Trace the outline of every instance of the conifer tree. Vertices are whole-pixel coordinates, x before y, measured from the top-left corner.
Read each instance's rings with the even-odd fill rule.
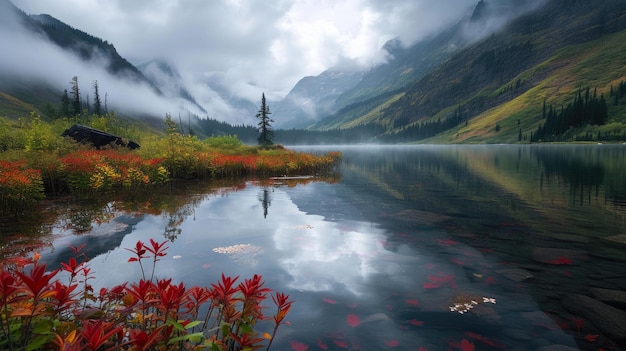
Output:
[[[259,118],[258,129],[260,133],[258,140],[259,145],[264,146],[268,146],[273,144],[273,133],[271,125],[274,121],[268,116],[271,114],[269,106],[267,106],[265,97],[263,92],[262,96],[261,105],[259,112],[255,116],[258,120]]]
[[[93,107],[94,109],[93,113],[101,117],[102,113],[102,103],[100,98],[98,84],[97,80],[93,82],[94,94],[94,105]]]
[[[70,111],[70,102],[67,89],[65,89],[60,101],[59,116],[60,117],[69,117],[71,112]]]
[[[71,91],[72,95],[72,111],[74,115],[80,115],[81,113],[81,102],[77,76],[75,76],[71,79],[73,80],[69,83],[72,85]]]

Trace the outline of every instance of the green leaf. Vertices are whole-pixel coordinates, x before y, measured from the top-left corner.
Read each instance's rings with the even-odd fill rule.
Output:
[[[188,323],[185,327],[185,329],[190,329],[195,327],[203,323],[203,321],[195,321]]]
[[[240,326],[240,330],[242,334],[247,334],[254,333],[254,329],[249,325],[245,323],[242,323]]]
[[[168,341],[168,344],[173,344],[182,341],[188,341],[196,343],[198,343],[202,342],[205,337],[203,333],[201,332],[197,332],[199,333],[195,333],[183,335],[178,337],[172,338]]]
[[[25,349],[26,351],[30,351],[38,349],[52,340],[52,334],[48,333],[48,334],[37,335],[37,336],[33,338],[31,342],[27,344]]]

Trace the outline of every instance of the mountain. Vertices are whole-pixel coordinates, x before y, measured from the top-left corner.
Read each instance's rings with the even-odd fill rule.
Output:
[[[206,109],[199,104],[186,87],[184,81],[179,72],[173,64],[169,63],[162,59],[154,59],[137,66],[138,70],[154,85],[157,86],[164,95],[171,98],[180,98],[190,103],[196,111],[196,114],[205,114],[207,113]]]
[[[137,67],[119,54],[113,44],[72,27],[47,14],[27,15],[9,1],[3,0],[0,4],[0,38],[7,48],[7,54],[0,65],[0,110],[2,115],[17,117],[28,115],[32,110],[46,116],[58,105],[64,89],[70,90],[68,83],[75,75],[80,83],[81,97],[87,105],[91,88],[97,80],[100,90],[101,100],[111,97],[108,103],[118,113],[143,117],[155,117],[174,112],[189,111],[197,115],[206,115],[206,110],[191,93],[173,64],[154,59]],[[33,52],[40,56],[37,60],[33,59]]]
[[[43,33],[49,40],[57,45],[61,48],[73,52],[84,61],[100,61],[104,63],[108,72],[119,77],[131,80],[135,82],[149,84],[156,92],[160,92],[156,85],[145,77],[137,68],[124,58],[120,56],[113,45],[101,39],[74,28],[51,16],[46,14],[30,15],[24,19],[25,25],[35,32]]]
[[[280,122],[280,128],[305,127],[318,121],[321,116],[327,116],[333,114],[337,111],[335,102],[340,95],[357,85],[360,82],[364,72],[360,70],[343,70],[329,69],[317,76],[311,76],[302,78],[288,94],[283,100],[272,104],[274,114],[280,116],[275,119]]]
[[[510,0],[500,1],[494,4],[481,0],[460,21],[436,34],[408,46],[404,45],[398,38],[389,41],[381,48],[382,54],[389,58],[386,63],[366,69],[355,67],[345,69],[345,63],[340,67],[335,67],[315,77],[305,77],[299,82],[281,104],[281,118],[288,118],[294,126],[318,129],[329,129],[337,126],[335,122],[321,120],[347,106],[354,104],[360,104],[371,99],[390,94],[421,78],[463,48],[479,39],[500,28],[510,20],[538,6],[543,0],[535,0],[522,2]],[[348,77],[347,81],[328,79],[341,75]]]
[[[346,101],[338,113],[316,124],[317,129],[340,128],[368,125],[385,127],[387,131],[378,140],[397,141],[427,140],[441,142],[516,142],[529,137],[542,123],[543,102],[560,108],[573,100],[578,90],[590,87],[600,96],[608,98],[613,88],[619,85],[625,74],[623,60],[626,50],[626,2],[619,0],[587,1],[579,0],[549,0],[543,5],[511,21],[482,40],[471,41],[464,47],[437,61],[435,54],[423,62],[432,65],[413,77],[404,81],[405,85],[397,89],[390,83],[385,83],[383,70],[391,77],[399,77],[401,59],[376,69],[382,72],[371,76],[374,70],[365,76],[356,88],[339,99]],[[624,108],[619,104],[609,107],[609,113],[617,123],[625,123]],[[490,0],[481,0],[471,18],[484,18],[490,6]],[[455,36],[444,32],[427,44],[437,47],[435,41],[450,42]],[[407,54],[406,62],[415,64],[425,56]],[[369,85],[369,90],[364,87],[366,79],[379,83]],[[417,51],[424,42],[407,49]],[[445,45],[439,45],[441,54]]]

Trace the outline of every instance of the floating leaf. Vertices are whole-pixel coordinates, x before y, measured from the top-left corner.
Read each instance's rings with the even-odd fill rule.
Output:
[[[496,348],[504,348],[504,345],[503,345],[496,341],[488,338],[480,334],[472,332],[465,332],[465,335],[475,340],[482,342],[482,343],[490,346]]]
[[[392,340],[385,342],[385,345],[389,347],[397,347],[399,344],[399,342],[395,340]]]
[[[348,315],[346,320],[348,325],[352,327],[355,327],[359,325],[360,324],[360,320],[359,317],[354,314],[350,314]]]
[[[448,238],[444,239],[437,239],[437,241],[440,245],[447,246],[455,246],[459,244],[459,242],[457,242]]]
[[[457,348],[463,351],[474,351],[475,347],[474,343],[471,342],[464,338],[463,338],[460,343],[456,342],[450,342],[449,344],[453,347]]]
[[[328,347],[322,340],[318,338],[317,341],[317,343],[318,347],[324,350],[328,349]]]
[[[308,349],[308,345],[294,340],[290,340],[289,343],[292,349],[296,351],[305,351]]]
[[[595,342],[599,336],[600,335],[594,334],[586,334],[584,337],[584,339],[590,342]]]
[[[413,306],[417,306],[419,305],[419,301],[415,299],[406,299],[405,302],[409,305]]]
[[[334,342],[333,343],[339,347],[344,348],[348,348],[348,344],[347,341],[345,341],[336,339],[332,341]]]
[[[407,321],[408,323],[413,325],[416,326],[422,326],[424,325],[424,321],[420,321],[415,319],[412,319]]]
[[[558,265],[571,265],[573,264],[573,260],[569,258],[560,256],[555,259],[548,262],[549,264]]]
[[[206,263],[201,266],[203,269],[207,269],[211,267],[211,264],[207,263]]]
[[[330,304],[336,304],[336,301],[334,299],[323,297],[322,300],[327,303]]]
[[[440,288],[441,286],[441,284],[432,282],[426,282],[424,283],[423,284],[423,288],[427,289],[431,289]]]

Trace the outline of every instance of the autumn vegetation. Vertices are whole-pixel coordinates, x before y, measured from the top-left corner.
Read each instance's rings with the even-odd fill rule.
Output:
[[[245,145],[235,136],[224,135],[200,140],[197,136],[182,133],[180,127],[167,116],[162,131],[144,131],[130,122],[123,121],[113,114],[83,118],[79,121],[63,118],[46,123],[36,114],[15,121],[0,117],[0,203],[3,213],[17,213],[46,196],[70,193],[80,197],[93,197],[106,192],[122,190],[131,191],[157,186],[173,180],[186,179],[207,180],[231,177],[248,177],[263,178],[279,176],[319,175],[334,172],[341,154],[332,152],[324,155],[295,152],[278,145],[263,147]],[[61,136],[64,130],[76,121],[139,142],[142,147],[135,151],[113,146],[102,149],[96,149]]]
[[[96,278],[80,248],[73,248],[75,256],[52,272],[32,254],[27,257],[13,255],[0,261],[0,350],[201,350],[224,351],[269,349],[279,326],[286,323],[285,318],[291,307],[288,296],[265,287],[260,275],[241,281],[236,277],[222,276],[220,281],[205,287],[191,286],[165,279],[154,279],[155,264],[166,254],[167,242],[146,243],[138,242],[130,251],[129,262],[138,262],[142,275],[139,281],[94,291],[89,281]],[[271,177],[326,176],[335,172],[340,153],[316,155],[291,151],[279,145],[247,146],[235,136],[223,135],[202,140],[190,133],[185,133],[168,115],[162,129],[148,130],[111,114],[64,118],[46,121],[34,113],[17,120],[0,117],[0,215],[10,219],[45,197],[67,195],[88,199],[114,192],[135,192],[180,180],[211,180],[240,177],[263,179]],[[137,151],[113,146],[97,149],[61,136],[64,130],[76,122],[133,140],[142,145]],[[276,313],[268,317],[263,314],[271,309],[261,305],[270,296]],[[256,326],[259,322],[269,323],[262,334]]]
[[[223,351],[269,349],[279,327],[288,323],[285,319],[293,304],[288,295],[266,288],[260,274],[241,281],[236,277],[221,276],[220,280],[207,286],[187,286],[182,282],[177,284],[170,279],[154,279],[154,273],[157,262],[166,255],[168,241],[158,242],[151,239],[149,243],[137,242],[134,248],[126,248],[130,252],[128,262],[138,262],[143,276],[137,281],[95,291],[90,282],[95,276],[89,267],[87,258],[81,251],[84,247],[72,247],[75,256],[62,264],[60,269],[48,271],[45,264],[39,263],[37,254],[29,258],[19,257],[4,262],[0,276],[0,350],[200,350]],[[263,305],[269,296],[273,302],[274,309]],[[262,334],[257,323],[269,324]],[[148,279],[145,265],[152,267]],[[272,315],[266,316],[263,311],[271,311]]]

